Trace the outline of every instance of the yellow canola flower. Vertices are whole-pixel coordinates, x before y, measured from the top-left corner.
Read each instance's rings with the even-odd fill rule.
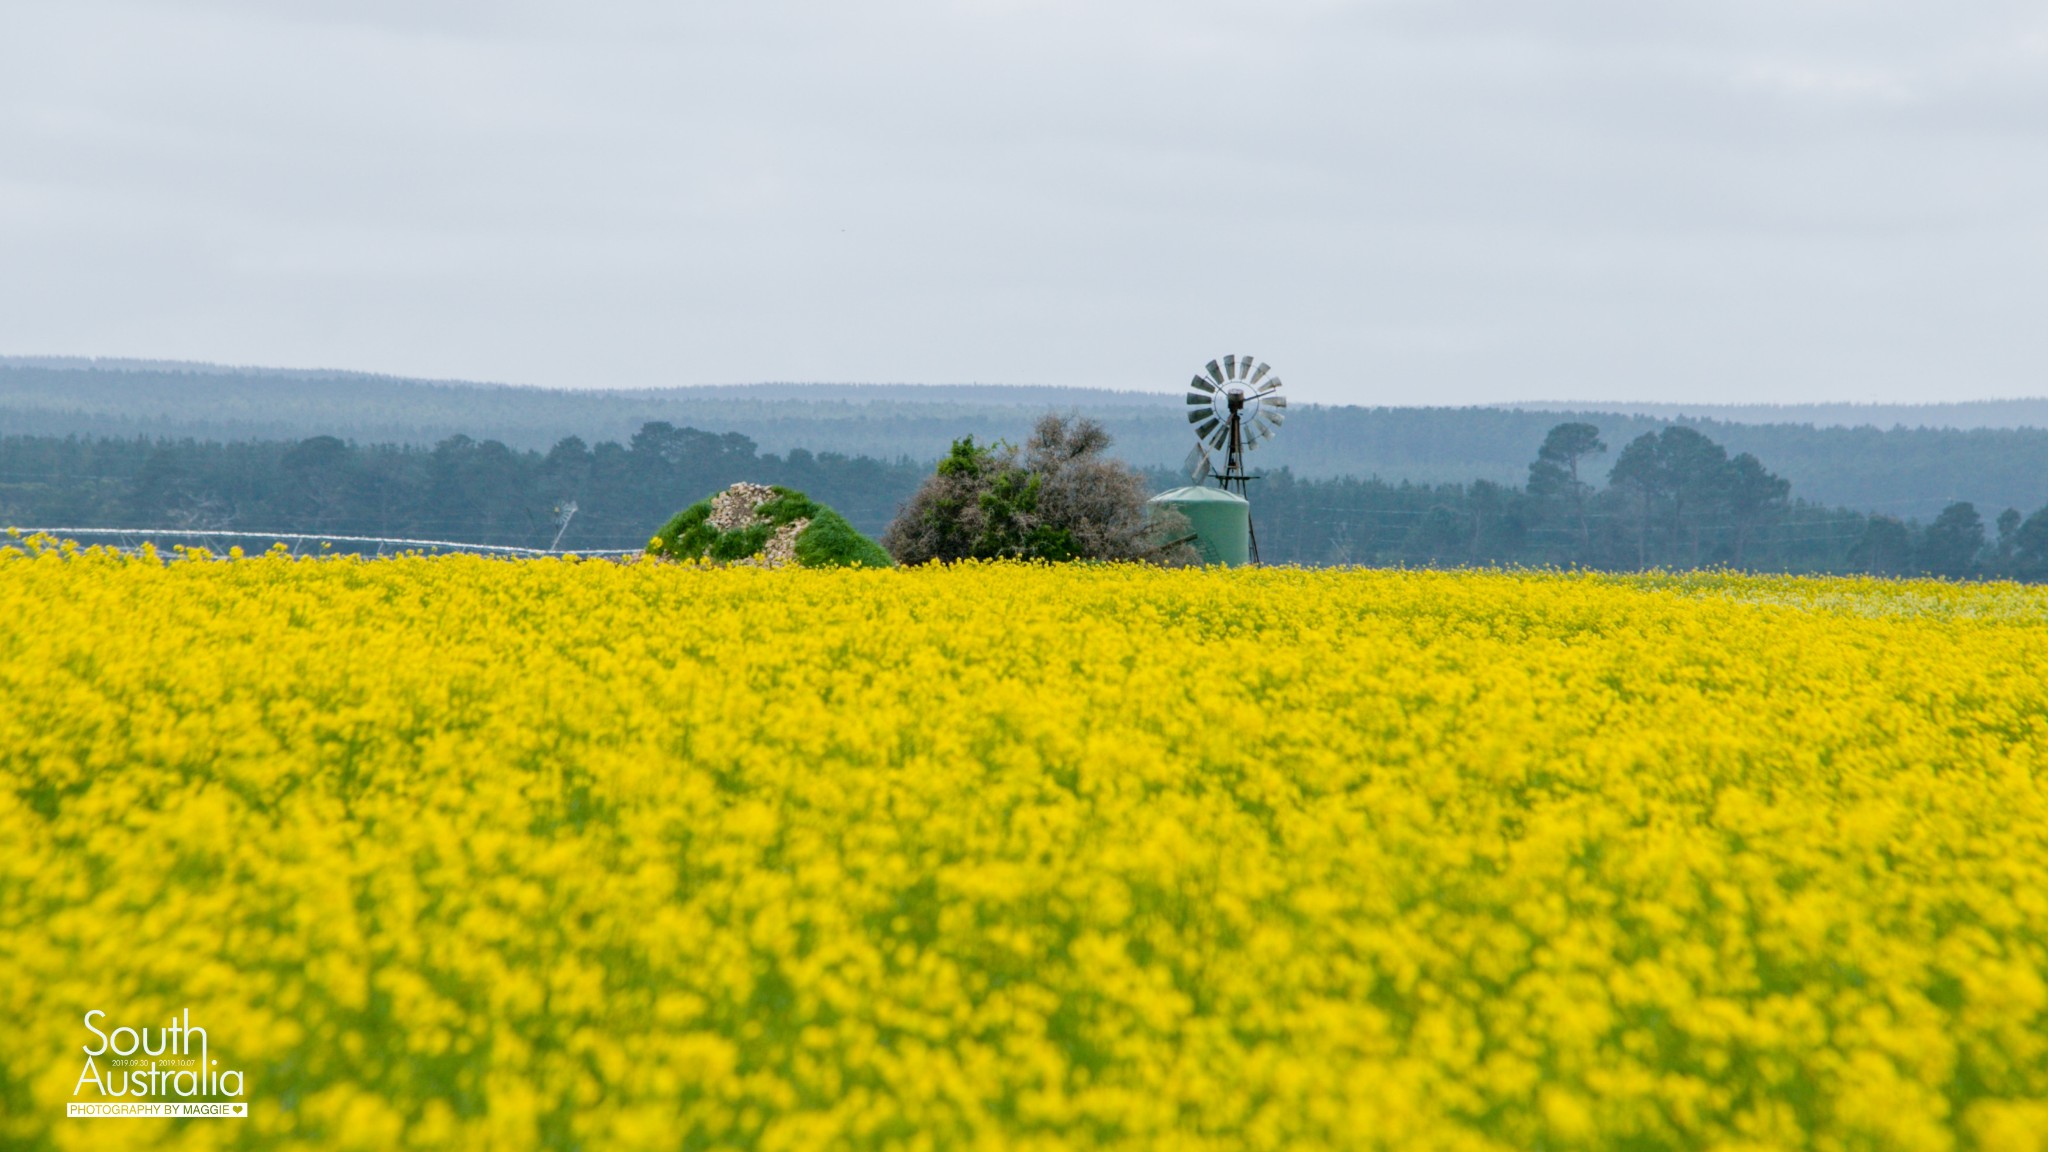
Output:
[[[1223,1148],[2048,1149],[2048,593],[2030,588],[1781,578],[963,565],[949,570],[810,571],[547,560],[144,557],[25,540],[0,552],[0,941],[0,1146],[32,1148]],[[69,1121],[89,1010],[151,1025],[187,1009],[224,1063],[247,1071],[247,1121]]]

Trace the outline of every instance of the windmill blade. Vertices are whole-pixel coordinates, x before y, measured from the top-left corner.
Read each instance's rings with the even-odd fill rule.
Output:
[[[1215,476],[1220,465],[1210,452],[1225,454],[1234,468],[1243,453],[1274,437],[1284,421],[1285,397],[1279,394],[1284,383],[1269,365],[1249,354],[1231,353],[1206,362],[1203,372],[1194,375],[1184,396],[1189,422],[1196,432],[1197,444],[1184,465],[1191,476]],[[1243,399],[1243,412],[1225,412],[1219,398]]]

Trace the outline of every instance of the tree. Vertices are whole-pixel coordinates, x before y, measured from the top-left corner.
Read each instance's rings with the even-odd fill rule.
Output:
[[[346,443],[333,436],[319,436],[300,441],[284,452],[280,460],[281,488],[279,503],[294,522],[306,525],[314,530],[334,530],[346,515],[353,495],[351,481],[356,455]]]
[[[2048,580],[2048,506],[2044,506],[2025,519],[2013,533],[2013,553],[2014,575],[2019,579],[2033,581]]]
[[[1732,558],[1735,565],[1743,565],[1747,546],[1754,532],[1770,517],[1783,510],[1789,500],[1790,482],[1767,471],[1756,457],[1748,453],[1741,453],[1728,462],[1724,487],[1725,498],[1734,534]]]
[[[1675,424],[1655,433],[1646,433],[1626,445],[1610,475],[1610,483],[1628,496],[1636,514],[1638,567],[1648,567],[1652,526],[1661,527],[1673,553],[1683,540],[1688,545],[1688,562],[1696,565],[1702,560],[1704,536],[1717,511],[1725,508],[1733,480],[1725,448],[1694,429]],[[1768,483],[1756,495],[1767,498]]]
[[[1863,533],[1850,552],[1850,561],[1870,575],[1899,575],[1908,570],[1912,559],[1912,535],[1907,525],[1895,518],[1886,516],[1873,516],[1866,523]]]
[[[1467,546],[1467,533],[1461,516],[1453,508],[1439,504],[1430,508],[1410,532],[1408,554],[1414,561],[1431,566],[1444,565],[1455,566]]]
[[[2015,508],[2008,507],[1996,518],[1997,539],[1995,550],[2000,574],[2011,575],[2015,545],[2015,536],[2023,521],[2023,515]]]
[[[1975,574],[1979,555],[1985,544],[1985,532],[1981,517],[1971,502],[1955,502],[1946,507],[1924,531],[1920,540],[1919,561],[1922,570],[1933,575],[1958,579]]]
[[[1579,529],[1581,556],[1590,550],[1591,540],[1585,505],[1591,486],[1580,479],[1579,466],[1581,460],[1608,451],[1596,426],[1583,423],[1566,423],[1553,426],[1540,447],[1537,458],[1529,467],[1528,493],[1541,502],[1561,504],[1569,507]]]
[[[1609,475],[1609,485],[1633,505],[1636,533],[1636,568],[1649,567],[1648,538],[1654,507],[1669,487],[1664,460],[1658,451],[1655,433],[1646,433],[1625,445]]]
[[[1727,453],[1722,446],[1692,428],[1674,425],[1658,433],[1658,449],[1664,458],[1664,473],[1670,484],[1670,530],[1674,544],[1681,538],[1689,540],[1689,563],[1696,567],[1702,560],[1702,536],[1715,511],[1726,502],[1729,479]]]
[[[740,433],[713,433],[689,427],[678,428],[665,421],[646,422],[631,439],[628,448],[635,456],[658,461],[671,468],[698,466],[733,460],[751,461],[755,456],[756,444]]]

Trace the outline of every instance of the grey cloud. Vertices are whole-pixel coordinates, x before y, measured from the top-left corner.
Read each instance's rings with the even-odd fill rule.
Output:
[[[1307,396],[1340,402],[1436,403],[1561,396],[1657,400],[1926,399],[2042,393],[2040,313],[2048,283],[2048,23],[2037,6],[1999,3],[1378,3],[118,4],[87,0],[12,17],[0,51],[0,350],[191,358],[579,385],[637,386],[765,379],[995,381],[1172,388],[1192,365],[1228,347],[1258,351]]]

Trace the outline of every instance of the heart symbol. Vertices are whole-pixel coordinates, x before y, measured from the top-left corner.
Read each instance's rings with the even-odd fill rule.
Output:
[[[233,1112],[238,1115],[243,1112],[244,1106],[240,1104],[233,1105]]]

